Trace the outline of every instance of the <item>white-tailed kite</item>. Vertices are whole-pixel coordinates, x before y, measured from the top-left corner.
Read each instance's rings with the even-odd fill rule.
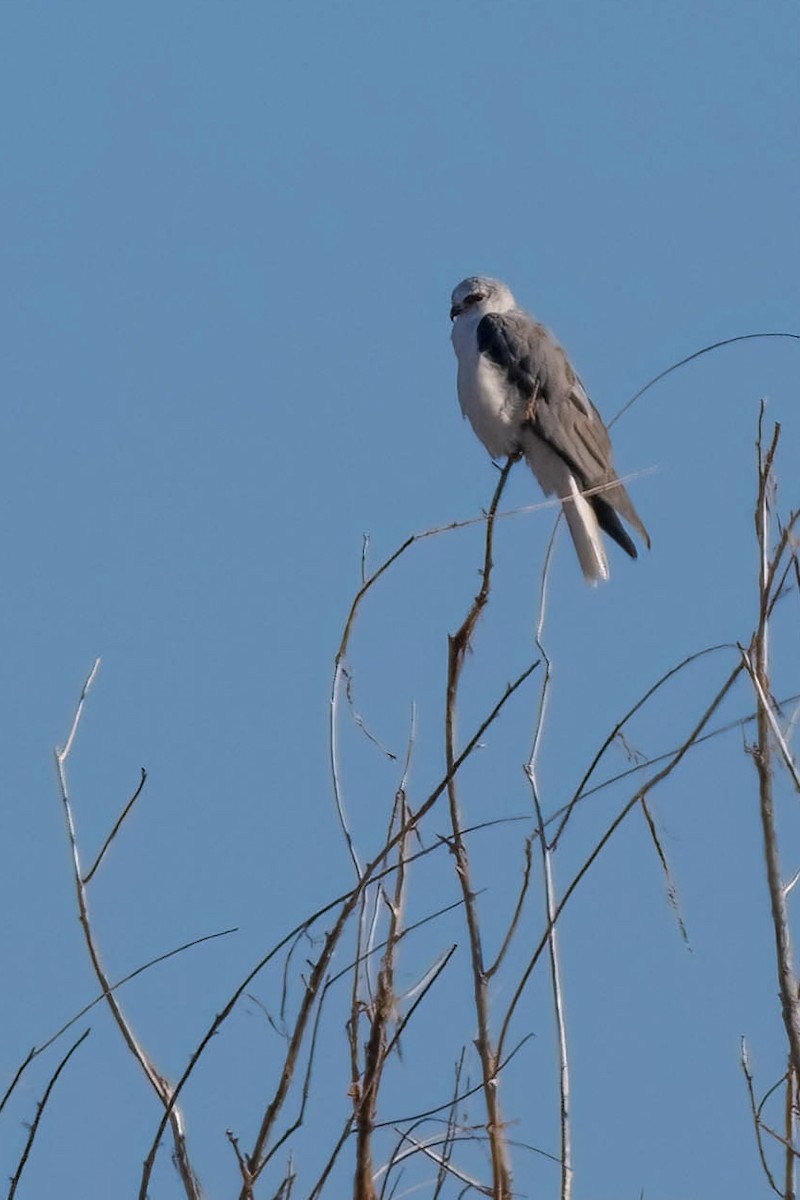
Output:
[[[499,280],[480,276],[464,279],[452,292],[452,341],[458,361],[457,390],[462,411],[493,458],[523,453],[545,494],[559,496],[585,579],[592,584],[610,577],[601,528],[633,558],[637,557],[636,547],[621,524],[620,516],[636,529],[649,548],[650,538],[613,466],[609,434],[562,348],[543,325],[518,306],[509,288]]]

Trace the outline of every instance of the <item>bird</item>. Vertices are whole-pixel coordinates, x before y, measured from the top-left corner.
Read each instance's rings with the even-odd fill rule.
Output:
[[[591,584],[609,580],[610,572],[601,530],[610,536],[631,558],[638,558],[636,547],[619,518],[624,518],[650,549],[650,538],[614,468],[609,433],[563,349],[546,327],[518,305],[509,287],[500,280],[485,276],[470,276],[455,286],[451,299],[452,342],[458,362],[457,389],[461,410],[492,458],[524,456],[545,495],[558,495],[584,577]]]

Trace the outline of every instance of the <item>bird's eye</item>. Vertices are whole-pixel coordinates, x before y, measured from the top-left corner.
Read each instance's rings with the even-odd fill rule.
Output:
[[[473,293],[466,297],[464,302],[464,306],[468,306],[478,302],[484,298],[482,293]]]

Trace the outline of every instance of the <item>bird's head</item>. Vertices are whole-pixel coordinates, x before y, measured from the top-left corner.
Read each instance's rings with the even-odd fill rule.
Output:
[[[516,302],[509,288],[502,282],[491,277],[473,276],[465,279],[456,286],[452,293],[450,315],[452,321],[464,313],[473,313],[481,317],[489,313],[504,313],[516,308]]]

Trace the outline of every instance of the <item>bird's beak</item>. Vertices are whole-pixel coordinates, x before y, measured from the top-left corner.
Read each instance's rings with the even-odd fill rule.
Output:
[[[458,314],[459,314],[463,311],[461,305],[453,304],[450,310],[450,318],[452,322]]]

